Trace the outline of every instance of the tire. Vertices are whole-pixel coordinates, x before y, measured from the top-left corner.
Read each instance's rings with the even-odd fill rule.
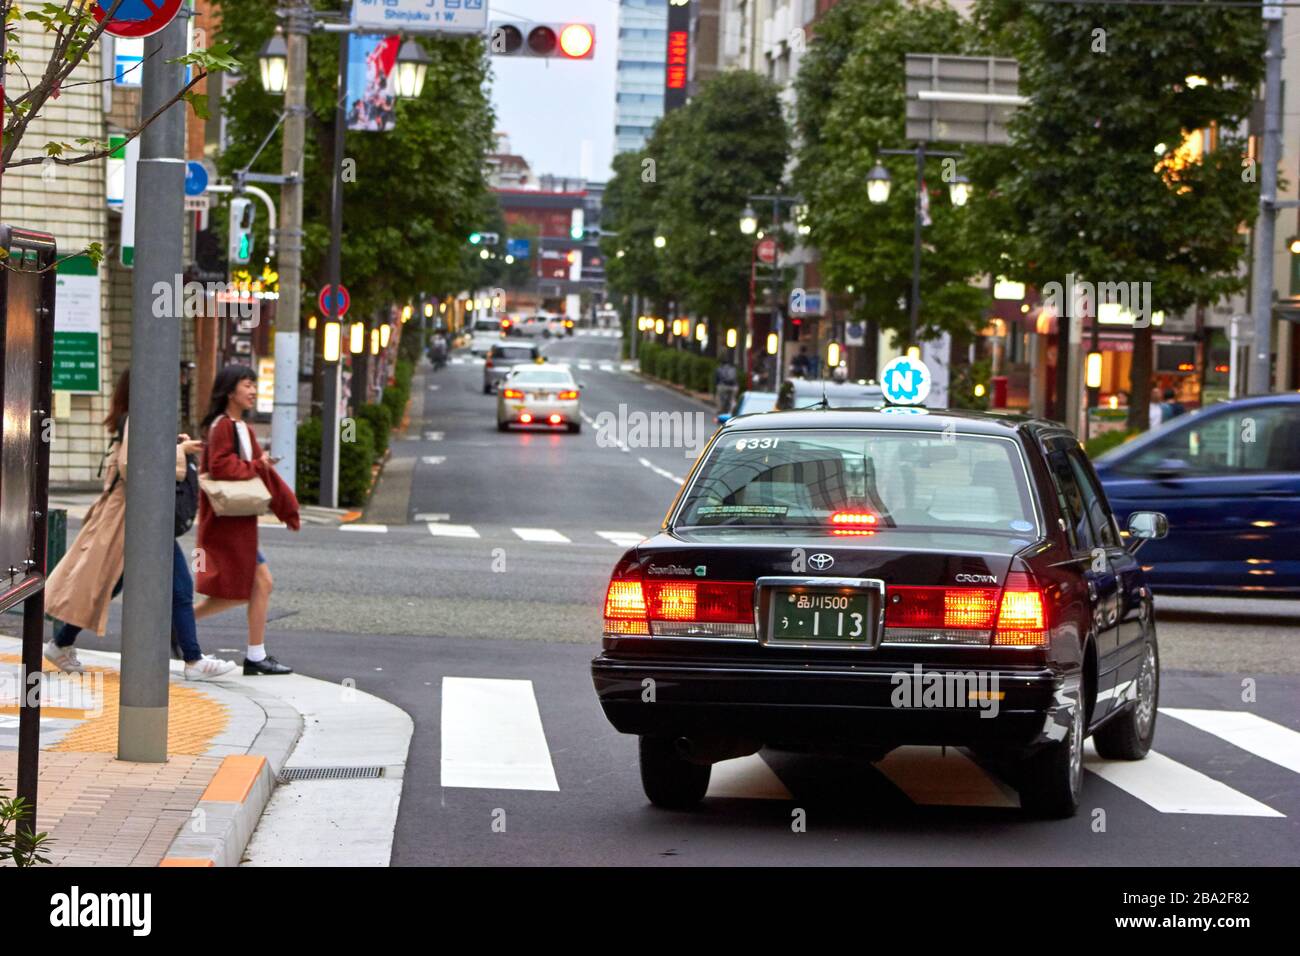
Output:
[[[1072,817],[1077,812],[1081,787],[1083,739],[1086,733],[1084,712],[1085,708],[1081,693],[1073,709],[1071,726],[1064,740],[1044,747],[1021,764],[1019,788],[1022,809],[1035,816],[1057,819]]]
[[[1153,741],[1158,710],[1159,686],[1159,661],[1154,632],[1146,646],[1137,677],[1137,700],[1124,711],[1107,721],[1093,736],[1098,755],[1106,759],[1135,760],[1145,758]]]
[[[706,793],[711,773],[711,765],[692,763],[679,756],[672,738],[643,736],[639,740],[639,760],[643,790],[652,804],[660,808],[680,810],[692,809],[700,803]]]
[[[574,422],[567,425],[568,431],[572,434],[577,434],[581,432],[582,428],[581,422]]]
[[[500,419],[497,423],[497,428],[499,432],[504,432],[508,431],[509,425],[509,421],[500,421]]]
[[[485,384],[483,388],[483,392],[486,396],[492,394],[492,388],[490,384]]]

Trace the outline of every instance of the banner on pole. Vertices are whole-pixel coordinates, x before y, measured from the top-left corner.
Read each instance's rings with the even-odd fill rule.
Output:
[[[347,95],[347,129],[357,131],[391,131],[395,126],[396,77],[395,66],[401,37],[360,35],[349,38],[349,53]]]

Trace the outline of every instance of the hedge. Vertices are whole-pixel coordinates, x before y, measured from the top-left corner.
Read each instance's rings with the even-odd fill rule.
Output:
[[[359,506],[365,502],[369,489],[373,464],[376,458],[373,428],[365,418],[352,419],[352,441],[339,441],[339,504],[345,506]],[[320,418],[309,418],[298,426],[296,495],[302,504],[319,504],[319,465],[321,456],[322,424]],[[340,423],[341,433],[346,424],[346,420]]]
[[[1085,452],[1091,460],[1122,444],[1138,433],[1134,431],[1127,431],[1123,429],[1118,429],[1102,433],[1085,442]]]
[[[357,417],[366,421],[370,424],[374,438],[375,452],[377,457],[383,457],[388,450],[393,423],[391,412],[387,406],[377,403],[370,403],[362,406],[358,411]]]
[[[643,374],[673,383],[698,392],[712,393],[714,389],[714,378],[718,363],[715,359],[656,343],[644,343],[639,350],[640,367]]]

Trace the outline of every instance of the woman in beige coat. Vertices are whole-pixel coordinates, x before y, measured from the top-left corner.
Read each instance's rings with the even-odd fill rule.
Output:
[[[80,631],[88,629],[102,635],[106,631],[111,600],[121,590],[123,573],[129,424],[128,419],[129,369],[118,379],[104,424],[113,436],[105,462],[102,493],[87,514],[72,547],[50,574],[45,590],[47,615],[63,622],[45,648],[45,657],[66,673],[84,670],[76,656],[74,643]],[[192,605],[193,583],[179,545],[174,545],[172,628],[186,663],[184,676],[193,680],[208,680],[234,671],[234,664],[202,655],[197,643]],[[177,445],[176,481],[185,479],[189,465],[186,456],[200,452],[201,443],[181,435]]]

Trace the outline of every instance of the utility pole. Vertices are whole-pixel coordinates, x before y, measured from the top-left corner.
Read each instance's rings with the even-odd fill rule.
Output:
[[[331,290],[328,322],[341,323],[339,308],[341,281],[341,235],[343,224],[343,202],[341,164],[345,147],[347,72],[349,38],[347,33],[340,33],[334,138],[331,198],[331,239],[328,257],[328,271]],[[338,361],[326,363],[324,371],[324,398],[322,412],[322,439],[319,500],[322,506],[334,508],[338,505],[339,427],[338,415],[342,351],[341,347]],[[345,330],[340,326],[341,341],[346,341]]]
[[[1283,8],[1267,1],[1262,9],[1267,35],[1267,49],[1265,54],[1264,129],[1260,153],[1260,212],[1255,231],[1252,301],[1254,340],[1251,344],[1248,366],[1248,393],[1263,394],[1271,392],[1272,313],[1274,282],[1274,244],[1277,211],[1300,203],[1277,203],[1277,171],[1281,156],[1281,131],[1282,119],[1281,72],[1283,56]]]
[[[134,265],[129,436],[129,478],[126,483],[125,581],[117,758],[128,761],[166,762],[167,750],[170,609],[172,597],[176,430],[178,415],[182,315],[154,315],[155,284],[170,288],[183,281],[185,103],[173,104],[142,132],[136,196],[136,248]],[[161,32],[144,40],[141,116],[151,116],[182,87],[184,66],[172,61],[186,55],[189,11],[185,10]]]
[[[278,239],[279,300],[277,304],[274,341],[275,367],[275,388],[271,438],[272,454],[280,459],[277,469],[291,489],[296,486],[297,443],[303,238],[302,226],[308,39],[313,23],[313,12],[306,0],[297,0],[285,13],[287,56],[287,77],[282,155],[281,222]]]

